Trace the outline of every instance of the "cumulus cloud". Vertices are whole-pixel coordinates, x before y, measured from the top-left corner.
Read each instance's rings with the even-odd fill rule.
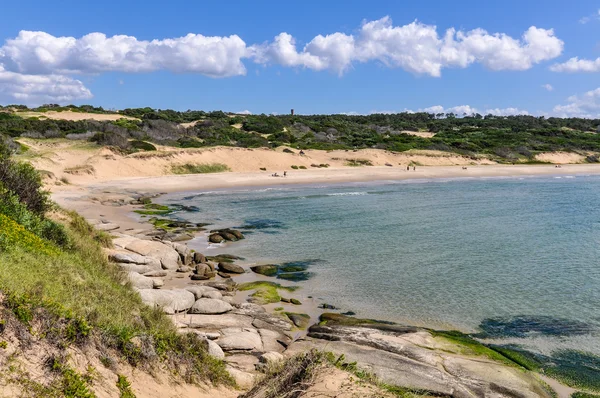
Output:
[[[594,118],[600,118],[600,88],[589,91],[581,95],[574,95],[567,98],[567,103],[563,105],[558,105],[553,108],[553,115],[559,117],[571,117]]]
[[[447,108],[441,105],[432,106],[418,109],[416,112],[423,112],[437,114],[443,114],[452,113],[459,116],[479,114],[484,116],[490,114],[498,116],[525,115],[529,115],[528,111],[513,107],[503,108],[480,109],[467,105],[460,105]],[[413,113],[416,111],[408,110],[406,112]]]
[[[211,37],[198,34],[189,34],[182,37],[148,41],[125,35],[117,35],[109,37],[102,33],[90,33],[80,38],[70,37],[56,37],[44,32],[21,31],[16,38],[7,40],[0,50],[0,62],[7,70],[27,74],[64,74],[97,73],[110,71],[133,72],[148,72],[160,70],[197,73],[212,77],[226,77],[246,74],[246,69],[241,60],[246,54],[247,49],[244,41],[236,35],[225,37]]]
[[[318,35],[298,51],[295,40],[289,33],[282,33],[275,37],[273,42],[249,47],[249,55],[258,63],[267,64],[271,63],[294,67],[303,67],[314,70],[330,70],[340,74],[351,68],[353,62],[379,61],[387,67],[400,68],[415,74],[422,74],[439,77],[442,69],[452,67],[464,68],[474,63],[479,63],[491,70],[525,70],[540,62],[555,58],[562,53],[564,43],[555,36],[552,29],[543,29],[532,26],[518,40],[502,33],[491,34],[482,29],[467,31],[458,31],[453,28],[448,29],[441,38],[435,25],[427,25],[417,21],[401,26],[394,26],[390,17],[385,17],[378,20],[363,23],[356,36],[337,32],[326,36]]]
[[[237,114],[242,115],[252,115],[252,112],[248,110],[244,110],[239,112],[235,113]]]
[[[584,72],[592,73],[590,72],[600,72],[600,58],[593,60],[579,59],[578,57],[574,57],[563,63],[558,63],[551,66],[549,70],[556,72],[565,72],[569,73]]]
[[[554,89],[554,87],[550,84],[542,84],[544,85],[540,86],[548,91],[553,91]]]
[[[10,101],[15,101],[26,104],[37,104],[47,102],[70,102],[74,100],[84,99],[88,99],[92,97],[90,90],[86,88],[82,82],[65,76],[57,75],[30,75],[17,73],[5,70],[0,64],[0,97]]]

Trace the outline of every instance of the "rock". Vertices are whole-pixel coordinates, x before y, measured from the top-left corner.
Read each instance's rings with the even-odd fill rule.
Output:
[[[219,272],[216,273],[223,278],[229,279],[230,277],[231,279],[231,275],[224,273],[219,271]]]
[[[143,275],[147,277],[163,277],[167,276],[167,272],[162,270],[158,270],[156,271],[152,271],[144,273]]]
[[[295,305],[300,305],[302,304],[300,300],[293,298],[290,299],[290,303],[291,303]]]
[[[195,268],[195,273],[198,275],[204,275],[207,273],[208,273],[212,272],[211,268],[207,264],[201,263],[202,264],[197,264]]]
[[[212,243],[217,243],[217,244],[222,242],[225,240],[221,235],[217,233],[214,233],[209,236],[209,241]]]
[[[161,263],[158,259],[150,257],[143,256],[139,254],[128,251],[111,251],[108,256],[110,261],[120,263],[146,265],[152,268],[157,269],[161,269]]]
[[[216,272],[206,272],[204,276],[210,278],[208,279],[213,278],[217,275]]]
[[[216,267],[214,263],[210,262],[206,262],[206,263],[210,268],[213,273],[216,269]]]
[[[288,298],[281,297],[281,302],[290,303],[290,299]]]
[[[203,294],[203,297],[213,299],[221,300],[223,299],[223,295],[218,291],[211,291]],[[225,301],[224,299],[223,301]]]
[[[289,313],[285,313],[288,318],[293,322],[295,326],[301,329],[305,329],[308,325],[310,318],[307,314],[291,313],[287,312]]]
[[[217,289],[213,287],[200,285],[198,286],[189,286],[184,289],[191,292],[194,294],[196,300],[197,300],[203,297],[207,297],[209,296],[205,296],[205,294],[214,292],[219,293]],[[211,297],[209,298],[213,298],[215,297]]]
[[[193,259],[194,263],[198,264],[200,263],[204,263],[206,262],[206,258],[202,253],[196,252],[194,253],[193,254]]]
[[[238,386],[243,389],[250,389],[254,385],[255,375],[250,373],[239,370],[227,364],[226,369],[234,379],[237,385]]]
[[[208,353],[211,356],[218,359],[225,359],[225,355],[222,349],[218,344],[213,341],[209,339],[205,339],[205,346]]]
[[[186,290],[180,289],[165,290],[147,289],[140,289],[139,293],[144,303],[152,307],[161,307],[165,313],[172,314],[189,310],[195,302],[194,294]]]
[[[146,277],[138,273],[134,272],[129,272],[127,275],[127,279],[131,284],[131,286],[137,289],[154,289],[154,282],[152,278]]]
[[[138,239],[127,245],[125,249],[129,250],[144,256],[153,257],[159,260],[163,269],[177,269],[180,264],[180,258],[178,253],[171,247],[160,242],[141,240]]]
[[[276,275],[278,271],[278,267],[275,265],[269,264],[267,265],[259,265],[250,267],[251,270],[256,273],[267,276],[272,276]]]
[[[120,228],[121,227],[117,224],[113,223],[101,223],[101,224],[94,225],[95,229],[102,231],[112,231]]]
[[[280,353],[284,351],[285,347],[279,342],[281,341],[286,342],[288,345],[291,341],[291,339],[279,331],[268,329],[259,329],[259,333],[263,344],[263,350],[266,351],[278,352]]]
[[[259,334],[253,329],[243,329],[242,331],[229,333],[216,341],[224,351],[240,350],[249,351],[262,351],[262,341]],[[222,332],[227,333],[227,328]]]
[[[190,267],[186,265],[184,265],[180,267],[176,270],[176,272],[183,273],[188,273],[193,271],[194,270]]]
[[[226,240],[229,241],[237,241],[237,239],[235,235],[231,233],[227,232],[221,232],[220,235],[222,237]]]
[[[241,266],[230,263],[221,262],[218,264],[219,270],[226,272],[238,274],[242,274],[246,272],[245,271]]]
[[[164,286],[164,281],[161,279],[159,279],[153,278],[153,287],[154,289],[158,289]]]
[[[139,274],[144,274],[149,272],[153,272],[157,269],[150,266],[138,264],[124,263],[117,263],[117,264],[121,269],[123,271],[128,273],[129,272],[135,272]],[[160,269],[160,265],[159,263],[159,267],[158,269]]]
[[[236,239],[240,240],[245,238],[243,234],[240,231],[232,229],[230,229],[226,231],[235,236]]]
[[[272,364],[280,362],[284,359],[283,355],[277,352],[266,352],[260,356],[260,361],[261,363]]]
[[[219,290],[228,291],[233,291],[235,288],[237,284],[228,278],[227,280],[223,281],[218,281],[206,283],[203,285],[213,287]]]
[[[231,355],[228,355],[226,359],[227,364],[232,366],[240,370],[248,372],[253,372],[256,370],[256,366],[259,365],[259,359],[255,355],[243,354],[235,354]]]
[[[220,300],[208,298],[199,298],[188,311],[192,314],[221,314],[233,310],[233,308],[230,304]]]
[[[232,305],[235,303],[235,299],[233,297],[229,296],[226,296],[222,297],[222,300]]]
[[[319,305],[319,308],[326,309],[330,309],[335,310],[338,308],[334,306],[326,303],[322,303],[324,304]]]
[[[191,253],[186,253],[188,254],[180,254],[180,259],[183,264],[187,266],[192,264],[193,262],[193,257]]]
[[[204,275],[192,274],[191,276],[191,280],[208,280],[211,278],[208,276]]]
[[[218,331],[229,328],[252,328],[252,317],[230,313],[215,315],[187,314],[177,314],[172,317],[175,324],[180,328],[201,329],[205,333]],[[221,335],[219,332],[219,338]]]

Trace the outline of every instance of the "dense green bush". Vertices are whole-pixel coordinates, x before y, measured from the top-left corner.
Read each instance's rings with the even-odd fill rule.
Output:
[[[157,149],[155,146],[150,143],[144,141],[138,140],[134,140],[130,142],[131,147],[135,149],[147,151],[156,151]]]
[[[48,192],[42,189],[42,181],[40,175],[30,164],[17,162],[6,156],[6,150],[0,150],[0,184],[6,189],[17,195],[20,201],[34,214],[42,216],[50,209],[51,205]]]

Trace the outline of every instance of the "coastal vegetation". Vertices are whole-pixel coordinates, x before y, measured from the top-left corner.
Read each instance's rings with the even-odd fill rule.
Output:
[[[160,312],[143,304],[139,295],[124,282],[117,266],[108,262],[100,247],[111,246],[111,239],[106,233],[94,230],[80,215],[57,208],[42,187],[41,178],[31,165],[13,161],[6,146],[2,146],[0,161],[0,289],[0,336],[9,331],[18,330],[17,335],[31,343],[38,339],[62,352],[67,348],[93,345],[102,355],[106,365],[122,360],[133,366],[149,370],[161,363],[167,364],[174,374],[187,382],[206,382],[234,384],[222,362],[208,355],[201,340],[196,335],[178,334],[172,322]],[[48,371],[55,376],[50,384],[44,385],[28,380],[27,375],[16,371],[6,374],[4,382],[14,382],[31,391],[39,391],[45,396],[93,397],[86,376],[70,366],[67,357],[53,357],[48,363]],[[119,378],[120,387],[125,395],[128,388],[125,379]]]
[[[132,152],[139,151],[155,151],[158,144],[184,148],[222,145],[248,148],[288,146],[300,149],[319,149],[323,150],[377,148],[397,152],[404,152],[412,149],[445,151],[471,157],[482,154],[501,162],[537,162],[535,155],[543,152],[570,151],[586,152],[586,162],[597,163],[600,141],[597,135],[598,119],[538,117],[525,115],[513,116],[437,114],[423,113],[374,114],[361,116],[342,115],[239,115],[220,112],[188,111],[184,112],[146,108],[124,109],[117,113],[90,106],[68,106],[48,105],[38,108],[10,105],[0,109],[0,134],[6,137],[53,138],[67,138],[77,140],[86,140]],[[117,120],[62,120],[27,116],[33,112],[40,115],[51,110],[61,111],[86,112],[91,109],[90,113],[111,113],[125,117]]]
[[[173,174],[195,174],[216,173],[230,171],[229,167],[227,165],[219,163],[201,164],[197,164],[187,163],[185,164],[177,165],[173,165],[171,169]]]

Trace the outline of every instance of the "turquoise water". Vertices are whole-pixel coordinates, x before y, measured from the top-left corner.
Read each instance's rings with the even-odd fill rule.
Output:
[[[247,239],[227,246],[206,248],[205,237],[190,244],[208,253],[234,253],[247,258],[250,263],[278,263],[309,260],[310,279],[299,283],[304,293],[359,316],[437,328],[490,333],[490,318],[503,318],[491,321],[496,327],[488,337],[506,342],[526,343],[546,352],[559,348],[575,348],[600,353],[600,177],[593,176],[414,181],[236,190],[172,194],[159,201],[198,206],[199,212],[175,214],[180,218],[196,222],[211,222],[217,227],[255,226],[247,234]]]

